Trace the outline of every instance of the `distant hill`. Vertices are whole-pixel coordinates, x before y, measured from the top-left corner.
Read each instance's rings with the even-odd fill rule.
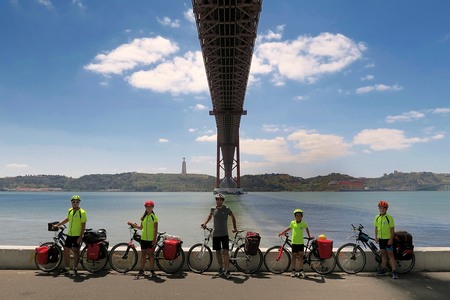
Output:
[[[86,175],[79,178],[74,178],[57,175],[49,175],[23,176],[0,178],[0,190],[5,191],[101,191],[154,192],[181,192],[185,191],[204,192],[212,191],[215,186],[215,177],[201,174],[150,174],[131,172],[116,174],[100,174]],[[310,192],[319,191],[370,191],[377,190],[400,191],[431,190],[450,190],[450,174],[439,174],[427,172],[419,172],[409,173],[395,172],[390,174],[385,174],[379,178],[358,178],[343,174],[333,173],[328,175],[309,178],[304,178],[281,174],[245,175],[241,177],[241,186],[245,192],[262,191],[306,191]]]

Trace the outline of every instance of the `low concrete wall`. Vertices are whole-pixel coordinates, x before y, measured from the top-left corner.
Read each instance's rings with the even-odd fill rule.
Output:
[[[450,247],[417,247],[414,249],[416,261],[413,271],[450,271]],[[35,246],[0,246],[0,269],[24,269],[28,270],[37,269],[34,262]],[[377,265],[372,252],[366,250],[367,262],[365,269],[363,271],[371,272],[376,270]],[[218,267],[215,256],[213,253],[213,262],[210,271],[216,271]],[[309,266],[305,265],[305,271],[310,271]],[[336,266],[335,271],[339,272],[341,270]],[[185,265],[183,270],[188,270],[187,266]],[[264,263],[261,270],[265,271]],[[189,249],[184,248],[186,255],[188,250]],[[264,254],[265,249],[261,249]],[[334,249],[335,252],[338,249]]]

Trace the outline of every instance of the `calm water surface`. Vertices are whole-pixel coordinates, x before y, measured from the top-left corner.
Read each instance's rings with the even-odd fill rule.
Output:
[[[389,213],[394,216],[397,230],[406,230],[412,233],[415,246],[450,246],[450,242],[448,238],[450,205],[450,192],[322,192],[305,193],[291,192],[261,193],[226,196],[225,204],[230,207],[236,216],[239,228],[258,232],[262,235],[261,246],[268,247],[278,243],[277,233],[288,226],[293,217],[292,212],[296,207],[304,210],[304,220],[308,223],[311,233],[316,236],[323,233],[335,241],[333,246],[337,247],[350,240],[351,230],[350,224],[363,224],[368,234],[373,235],[373,220],[378,211],[377,204],[379,200],[384,199],[390,203]],[[128,193],[90,192],[79,193],[82,199],[81,206],[87,211],[89,228],[106,228],[111,245],[128,240],[129,234],[126,223],[129,219],[137,223],[144,211],[143,204],[147,198],[155,201],[155,211],[159,218],[159,231],[166,231],[171,234],[180,236],[184,242],[183,247],[189,247],[202,239],[202,231],[199,226],[204,220],[215,203],[212,193]],[[54,233],[47,231],[47,223],[64,219],[73,193],[61,192],[0,192],[0,245],[34,245],[50,240]]]

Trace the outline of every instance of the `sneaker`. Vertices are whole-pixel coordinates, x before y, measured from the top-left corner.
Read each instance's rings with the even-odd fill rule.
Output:
[[[297,276],[303,279],[304,278],[306,278],[306,276],[304,272],[302,271],[301,271],[297,273]]]
[[[383,276],[387,275],[387,270],[386,269],[382,269],[378,271],[377,276]]]
[[[156,277],[156,274],[154,270],[151,270],[150,273],[151,273],[151,277]]]
[[[296,274],[295,270],[292,270],[291,275],[289,275],[293,278],[297,276],[297,272]]]
[[[69,274],[70,275],[75,275],[75,271],[72,269],[70,269]]]
[[[392,273],[392,278],[394,279],[398,279],[399,277],[398,278],[398,273],[394,271]]]
[[[73,275],[77,276],[78,274],[77,268],[73,268],[72,273],[73,271]]]
[[[69,269],[63,268],[61,268],[58,272],[58,274],[65,274],[69,273]]]
[[[231,277],[231,275],[229,271],[228,270],[224,272],[224,275],[226,279],[232,278]]]
[[[219,275],[219,277],[223,275],[225,272],[225,270],[221,268],[220,268],[217,274],[218,277]]]
[[[145,274],[145,273],[144,269],[142,269],[138,272],[138,276],[137,274],[138,278],[140,276],[144,276]]]

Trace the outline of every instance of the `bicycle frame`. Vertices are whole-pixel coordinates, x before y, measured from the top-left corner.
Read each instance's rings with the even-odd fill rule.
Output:
[[[358,245],[362,245],[366,248],[367,248],[374,254],[376,262],[379,263],[381,262],[381,257],[380,252],[378,248],[375,243],[371,242],[376,240],[375,239],[362,231],[362,229],[365,227],[361,224],[357,227],[352,224],[350,225],[353,227],[353,232],[358,232],[356,236],[355,237],[355,244]]]

